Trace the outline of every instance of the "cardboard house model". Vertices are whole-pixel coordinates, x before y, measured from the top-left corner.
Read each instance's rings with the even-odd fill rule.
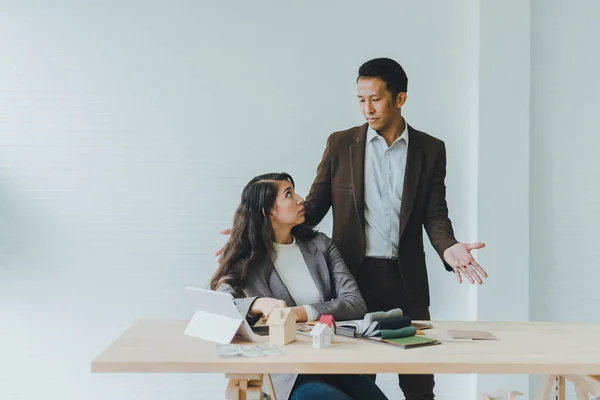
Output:
[[[269,343],[276,345],[284,345],[296,340],[296,316],[291,308],[274,308],[271,312],[266,324],[269,326]]]
[[[320,349],[325,348],[331,346],[334,335],[333,331],[325,324],[321,323],[317,323],[313,328],[310,333],[312,337],[313,341],[313,348],[317,348]]]
[[[319,318],[319,323],[320,323],[327,325],[335,334],[336,328],[336,324],[333,316],[331,315],[321,315],[320,320]]]

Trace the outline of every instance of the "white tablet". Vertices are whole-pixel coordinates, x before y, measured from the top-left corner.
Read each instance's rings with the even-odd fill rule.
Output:
[[[234,301],[234,297],[228,293],[193,287],[185,287],[195,311],[194,315],[187,327],[185,333],[188,335],[193,336],[223,344],[227,344],[231,342],[236,335],[246,340],[254,342],[268,342],[268,336],[263,336],[256,334],[246,320],[245,315],[241,315]]]

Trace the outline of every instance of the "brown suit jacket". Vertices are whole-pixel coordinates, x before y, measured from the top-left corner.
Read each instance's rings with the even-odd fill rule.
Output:
[[[446,249],[456,243],[447,207],[445,182],[446,170],[446,154],[444,142],[408,125],[409,142],[400,215],[400,237],[398,249],[398,263],[412,306],[430,306],[429,287],[423,243],[423,226],[434,248],[441,258]],[[365,256],[364,177],[365,144],[368,124],[333,133],[329,137],[314,181],[305,202],[306,224],[316,226],[332,207],[333,219],[333,241],[338,247],[351,273],[356,276]],[[452,271],[451,267],[444,263],[447,270]]]

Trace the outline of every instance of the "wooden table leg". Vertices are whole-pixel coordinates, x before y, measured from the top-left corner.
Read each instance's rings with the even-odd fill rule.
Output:
[[[226,378],[229,378],[229,382],[226,391],[226,400],[263,400],[263,394],[262,389],[263,375],[261,374],[226,374]]]
[[[264,382],[269,396],[271,400],[276,400],[275,394],[271,378],[269,374],[225,374],[229,381],[226,391],[226,400],[263,400],[263,392],[262,387]]]
[[[231,379],[230,379],[226,388],[225,395],[225,399],[228,400],[242,400],[242,397],[240,393],[239,383],[237,380]],[[245,394],[244,397],[245,399]]]
[[[272,381],[270,374],[264,374],[263,378],[267,391],[268,396],[269,394],[270,400],[277,400]]]
[[[566,384],[564,376],[558,376],[556,377],[555,390],[557,395],[556,398],[558,400],[566,400]]]
[[[588,394],[581,388],[576,386],[575,388],[577,400],[588,400],[589,398]]]
[[[535,398],[537,400],[548,400],[551,393],[557,377],[553,375],[549,375],[551,376],[546,376],[544,377],[542,385],[539,390]]]
[[[554,391],[555,395],[552,399],[562,400],[566,400],[566,381],[573,383],[576,392],[577,400],[587,400],[591,394],[600,400],[600,381],[593,376],[585,375],[565,375],[563,376],[555,375],[544,377],[544,382],[540,388],[537,395],[536,400],[548,400],[551,393]]]
[[[600,382],[592,376],[584,375],[565,375],[565,379],[573,383],[574,385],[578,400],[588,400],[590,394],[595,398],[600,398]]]

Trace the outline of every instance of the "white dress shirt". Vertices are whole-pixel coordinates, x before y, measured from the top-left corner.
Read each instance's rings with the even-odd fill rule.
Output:
[[[369,257],[394,258],[398,257],[397,251],[399,242],[400,214],[407,154],[409,139],[406,123],[405,129],[399,137],[389,147],[383,137],[369,127],[367,131],[365,154],[364,192],[365,204],[364,214],[366,223],[365,227],[366,249],[365,255]]]
[[[309,270],[295,238],[293,238],[292,244],[282,244],[274,243],[276,252],[274,263],[275,268],[291,296],[298,306],[304,306],[308,317],[308,321],[316,321],[319,317],[319,312],[309,304],[319,303],[322,301],[316,285]]]

